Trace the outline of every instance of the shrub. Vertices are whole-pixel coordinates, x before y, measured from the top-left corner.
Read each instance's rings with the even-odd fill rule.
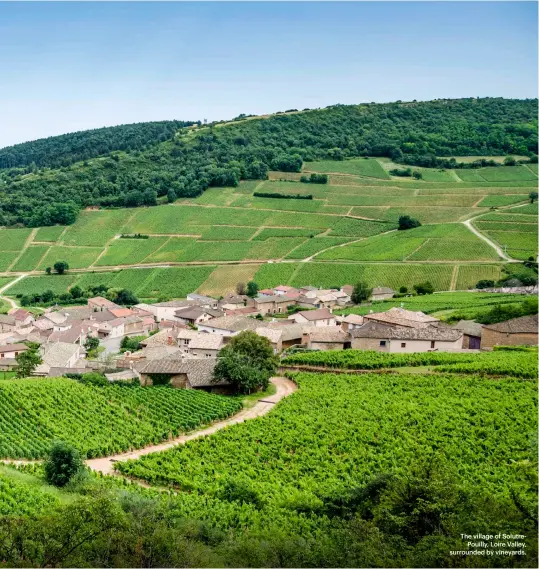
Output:
[[[84,468],[82,460],[78,451],[73,447],[64,442],[58,442],[53,445],[44,466],[46,482],[50,484],[59,487],[64,487]]]
[[[407,215],[404,215],[399,217],[398,223],[399,223],[398,229],[401,230],[405,230],[418,227],[422,225],[421,224],[420,221]]]

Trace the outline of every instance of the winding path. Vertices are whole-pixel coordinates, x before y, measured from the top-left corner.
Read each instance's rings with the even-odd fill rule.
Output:
[[[472,225],[473,218],[462,222],[464,225],[478,237],[484,241],[496,250],[497,254],[503,259],[508,262],[515,262],[515,260],[505,254],[503,250],[495,243],[485,235],[483,234]]]
[[[15,300],[9,297],[3,296],[3,294],[6,290],[25,277],[26,275],[22,274],[12,281],[9,282],[1,288],[0,289],[0,299],[10,304],[12,308],[16,309],[19,308],[19,307]]]
[[[92,470],[107,475],[116,474],[114,467],[114,462],[136,459],[145,455],[166,450],[195,439],[209,435],[229,426],[246,421],[266,414],[281,400],[297,390],[296,384],[287,378],[281,377],[273,377],[270,382],[275,385],[277,389],[276,393],[257,401],[254,406],[243,410],[229,418],[188,434],[182,435],[170,441],[117,455],[87,460],[86,465]]]

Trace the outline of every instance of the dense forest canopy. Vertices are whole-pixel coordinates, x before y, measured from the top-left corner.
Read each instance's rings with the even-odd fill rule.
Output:
[[[297,113],[281,113],[265,119],[241,120],[225,124],[214,123],[194,129],[184,127],[193,123],[145,123],[78,133],[31,142],[0,150],[0,157],[12,157],[4,164],[21,166],[0,169],[0,224],[34,226],[73,223],[80,208],[95,205],[106,207],[121,207],[156,204],[159,197],[167,197],[169,201],[198,195],[210,186],[236,186],[240,179],[265,179],[269,170],[300,172],[303,162],[321,158],[338,160],[361,156],[387,156],[398,162],[425,165],[436,165],[441,156],[521,154],[537,159],[537,99],[517,100],[485,98],[385,104],[340,105]]]
[[[56,167],[67,166],[81,160],[85,160],[117,150],[142,150],[149,146],[170,139],[179,128],[196,124],[189,122],[172,120],[168,121],[138,123],[81,131],[19,144],[0,149],[0,165],[2,169],[22,166],[49,167]]]

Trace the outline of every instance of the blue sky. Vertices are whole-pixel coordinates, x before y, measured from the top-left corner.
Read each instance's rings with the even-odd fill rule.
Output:
[[[537,97],[537,4],[533,2],[472,2],[244,3],[100,3],[0,3],[0,146],[77,130],[139,121],[173,119],[226,119],[242,113],[262,114],[291,108],[320,107],[332,104],[474,96]]]

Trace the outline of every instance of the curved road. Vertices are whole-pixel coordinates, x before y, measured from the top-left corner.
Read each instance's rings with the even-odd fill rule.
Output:
[[[462,222],[464,225],[478,237],[484,241],[496,250],[497,254],[504,260],[510,262],[516,262],[515,260],[505,254],[503,250],[495,243],[475,228],[472,224],[473,218]]]
[[[105,457],[87,460],[86,465],[94,471],[100,472],[107,475],[116,474],[114,467],[114,463],[118,461],[126,461],[130,459],[136,459],[142,456],[156,452],[164,451],[191,440],[206,436],[214,433],[228,426],[246,421],[266,414],[282,399],[293,393],[297,388],[296,384],[287,378],[281,377],[272,377],[271,382],[276,386],[277,390],[275,394],[257,401],[253,407],[241,411],[235,415],[227,419],[218,422],[189,434],[182,435],[170,441],[121,454]]]

